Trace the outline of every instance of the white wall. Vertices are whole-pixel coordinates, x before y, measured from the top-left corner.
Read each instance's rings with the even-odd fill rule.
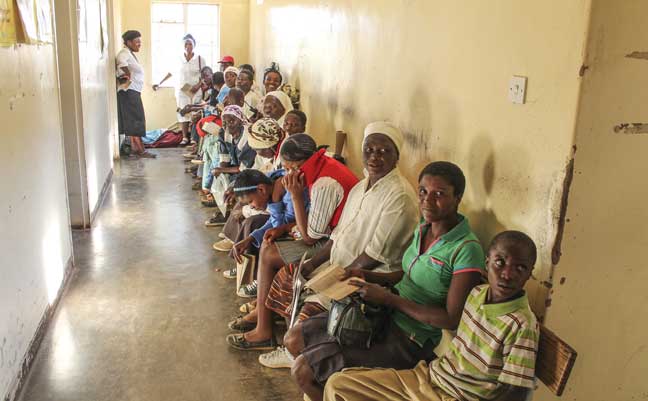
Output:
[[[79,58],[81,85],[81,94],[83,117],[83,135],[87,184],[88,206],[90,213],[94,211],[98,204],[101,191],[112,168],[112,136],[116,127],[113,123],[115,119],[116,102],[114,74],[114,55],[110,51],[108,43],[112,38],[112,34],[109,29],[107,15],[107,6],[105,0],[78,0],[81,12],[85,11],[86,19],[80,18],[78,26],[79,40]]]
[[[0,117],[3,132],[0,150],[0,248],[1,261],[0,266],[0,396],[6,394],[19,369],[23,357],[50,300],[54,298],[59,288],[65,267],[72,254],[72,250],[66,194],[65,172],[54,47],[50,45],[36,46],[23,46],[0,49],[0,64],[4,68],[0,78]]]

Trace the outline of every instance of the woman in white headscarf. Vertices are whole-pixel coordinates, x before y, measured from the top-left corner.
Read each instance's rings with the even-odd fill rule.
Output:
[[[184,109],[187,105],[199,103],[202,99],[202,94],[201,87],[203,83],[201,79],[201,71],[206,65],[204,58],[194,53],[196,42],[194,38],[191,34],[187,34],[183,38],[185,53],[178,74],[178,78],[176,86],[177,116],[177,121],[181,124],[183,139],[180,145],[184,146],[190,143],[190,132],[189,128],[191,120],[191,113],[183,113],[179,112]],[[164,79],[159,84],[152,86],[155,91],[164,82],[172,76],[169,72]]]
[[[270,92],[264,97],[263,104],[263,113],[264,117],[276,119],[280,126],[283,126],[285,115],[289,112],[293,110],[293,106],[289,96],[283,91],[278,90]]]

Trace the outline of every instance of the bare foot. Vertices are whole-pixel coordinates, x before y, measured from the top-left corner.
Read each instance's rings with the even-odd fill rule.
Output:
[[[272,334],[259,333],[256,328],[243,334],[245,339],[249,342],[258,342],[267,340],[271,338]]]

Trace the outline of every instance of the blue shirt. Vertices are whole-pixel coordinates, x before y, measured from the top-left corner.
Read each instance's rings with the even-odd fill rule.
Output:
[[[291,195],[287,190],[280,201],[275,203],[271,202],[267,205],[267,210],[270,214],[269,218],[263,226],[257,229],[250,234],[253,238],[253,242],[256,247],[260,247],[265,233],[269,229],[278,227],[282,225],[291,223],[295,221],[295,213]],[[285,169],[280,169],[269,173],[268,176],[274,181],[280,178],[286,174]],[[305,189],[304,195],[306,211],[308,212],[309,204],[308,193]]]
[[[230,89],[227,85],[223,85],[220,90],[217,97],[217,102],[221,104],[223,104],[225,96],[227,96],[231,88]]]

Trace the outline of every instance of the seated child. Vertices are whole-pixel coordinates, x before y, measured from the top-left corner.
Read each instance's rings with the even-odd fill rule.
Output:
[[[280,178],[285,175],[285,170],[277,170],[267,175],[257,170],[249,169],[239,173],[234,184],[233,191],[242,204],[246,204],[257,210],[266,210],[270,216],[264,225],[256,229],[237,242],[232,249],[232,253],[236,260],[240,262],[241,255],[248,252],[251,246],[257,249],[261,247],[265,234],[270,229],[293,224],[295,220],[295,214],[290,193],[283,188]]]
[[[488,284],[475,287],[466,302],[457,334],[446,353],[429,364],[421,361],[413,370],[375,369],[371,370],[349,369],[331,376],[325,387],[324,399],[328,401],[385,400],[477,401],[481,400],[516,401],[524,400],[528,391],[534,387],[534,373],[539,334],[538,324],[530,307],[523,287],[531,275],[536,258],[536,246],[526,234],[516,231],[506,231],[497,235],[491,243],[486,260],[488,275]]]

